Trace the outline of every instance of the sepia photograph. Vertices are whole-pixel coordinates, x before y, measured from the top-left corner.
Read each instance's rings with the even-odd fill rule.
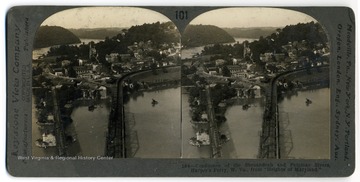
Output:
[[[326,32],[320,22],[306,14],[291,10],[275,8],[223,8],[206,12],[194,18],[186,28],[183,34],[181,55],[182,61],[182,98],[183,158],[190,158],[259,159],[330,159],[330,113],[329,62],[330,48]]]
[[[306,177],[349,177],[356,171],[355,80],[355,15],[352,7],[328,6],[228,6],[181,6],[153,5],[133,6],[99,5],[68,6],[64,5],[34,6],[23,5],[10,7],[6,15],[6,84],[6,133],[6,168],[8,176],[21,177],[209,177]]]
[[[320,22],[310,16],[296,11],[276,8],[222,8],[206,12],[194,18],[181,34],[169,18],[155,11],[142,8],[124,7],[85,7],[69,9],[53,14],[44,21],[36,32],[32,57],[32,154],[39,157],[54,156],[77,157],[142,158],[168,158],[277,159],[330,159],[330,115],[329,62],[330,49],[327,34]]]
[[[180,140],[181,123],[180,92],[180,35],[175,25],[165,16],[157,12],[141,8],[123,7],[85,7],[71,9],[59,12],[47,18],[37,30],[34,43],[32,67],[33,112],[32,125],[32,155],[37,156],[73,156],[94,157],[101,156],[113,158],[179,158],[181,149]]]

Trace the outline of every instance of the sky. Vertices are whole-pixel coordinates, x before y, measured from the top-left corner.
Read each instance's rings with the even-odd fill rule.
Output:
[[[295,11],[276,8],[224,8],[207,12],[195,18],[190,24],[194,24],[213,25],[224,28],[244,27],[285,27],[286,25],[310,22],[312,21],[316,22],[316,20],[309,16],[305,14]]]
[[[125,7],[86,7],[82,8],[76,8],[62,11],[55,14],[46,19],[41,25],[56,26],[61,26],[65,28],[90,28],[119,27],[123,28],[130,27],[134,25],[141,25],[145,23],[164,22],[170,21],[167,17],[161,14],[151,10],[141,8]]]
[[[141,25],[145,23],[164,22],[170,21],[167,17],[154,11],[142,8],[124,7],[85,7],[83,8],[77,8],[61,11],[51,16],[42,23],[42,25],[57,26],[61,26],[65,28],[93,28],[116,27],[127,28],[136,25]],[[296,24],[300,22],[305,22],[316,21],[315,19],[305,14],[296,11],[274,8],[224,8],[207,12],[196,17],[191,23],[192,24],[214,25],[225,28],[240,27],[283,27],[290,24]]]

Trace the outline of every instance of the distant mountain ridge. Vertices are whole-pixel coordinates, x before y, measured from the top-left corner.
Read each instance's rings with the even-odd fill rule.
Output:
[[[279,29],[279,27],[253,27],[249,28],[221,28],[229,34],[234,37],[251,38],[257,39],[261,36],[265,37],[266,36],[271,35],[271,34],[276,32],[277,29]]]
[[[70,31],[80,38],[87,39],[105,39],[105,37],[111,37],[115,36],[120,33],[123,29],[129,29],[127,28],[114,28],[111,27],[107,28],[87,28],[73,29],[69,29]]]
[[[34,41],[34,48],[39,48],[48,47],[56,45],[71,44],[79,43],[81,42],[79,38],[70,31],[62,27],[58,26],[41,26],[36,33]]]
[[[185,30],[182,39],[182,45],[185,47],[193,47],[206,45],[210,44],[225,43],[235,42],[235,39],[225,31],[222,29],[216,26],[212,25],[188,25]]]

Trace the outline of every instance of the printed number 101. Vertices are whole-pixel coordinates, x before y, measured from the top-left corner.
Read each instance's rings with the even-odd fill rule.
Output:
[[[174,18],[181,20],[188,19],[188,15],[187,11],[176,11],[176,17]]]

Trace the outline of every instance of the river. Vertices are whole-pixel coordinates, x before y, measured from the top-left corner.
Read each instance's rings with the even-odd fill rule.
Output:
[[[280,117],[280,121],[282,132],[282,158],[297,159],[330,159],[330,89],[328,88],[315,89],[317,90],[301,91],[297,92],[297,94],[290,97],[285,97],[285,99],[278,104]],[[305,102],[307,97],[313,102],[308,105]]]
[[[90,102],[76,101],[81,103],[80,105],[74,108],[71,117],[74,122],[67,127],[67,132],[75,137],[77,141],[71,144],[70,145],[67,151],[69,156],[104,156],[105,152],[106,138],[106,134],[108,125],[108,121],[110,112],[110,106],[108,100],[103,100],[98,103],[93,111],[89,111],[88,107]]]
[[[131,120],[127,119],[127,124],[128,128],[127,131],[130,136],[130,140],[127,147],[132,151],[129,157],[140,158],[179,158],[181,155],[181,126],[180,87],[172,88],[144,92],[141,96],[134,98],[133,96],[126,105],[125,103],[125,109],[127,118],[131,117]],[[158,100],[158,104],[152,106],[152,99]]]
[[[260,133],[262,129],[262,125],[264,109],[264,105],[265,101],[263,97],[258,99],[250,99],[245,103],[251,106],[245,111],[242,106],[245,102],[241,100],[234,104],[228,107],[225,116],[228,120],[220,126],[220,132],[228,136],[230,140],[222,146],[222,158],[241,159],[256,159],[258,154],[260,141]]]
[[[74,108],[71,117],[73,121],[68,127],[67,125],[66,133],[73,136],[77,140],[69,145],[66,151],[69,156],[103,156],[105,151],[106,137],[107,127],[110,109],[109,102],[108,100],[102,100],[93,111],[89,111],[87,102],[77,101],[80,104]],[[40,138],[45,129],[43,129],[36,124],[37,119],[36,108],[33,102],[32,107],[33,114],[32,115],[32,155],[37,156],[53,156],[58,155],[56,147],[42,148],[35,146],[35,141]],[[52,127],[48,127],[47,131],[50,131]]]
[[[39,59],[42,56],[47,54],[51,47],[50,45],[50,47],[46,47],[42,48],[34,49],[32,53],[32,59],[35,60]],[[84,44],[82,43],[87,44],[92,41],[96,43],[97,43],[103,40],[104,39],[80,39],[81,43],[73,44],[68,44],[71,45],[77,45],[77,46],[82,44]]]
[[[199,47],[195,47],[183,49],[181,51],[181,58],[183,59],[187,59],[191,58],[195,55],[197,54],[201,54],[202,51],[205,46],[197,46]],[[238,42],[241,43],[245,41],[246,40],[248,40],[250,42],[257,40],[258,39],[247,38],[243,38],[235,37],[235,42],[231,43],[223,43],[226,44],[230,44],[232,45]]]
[[[297,94],[287,97],[279,103],[279,115],[281,128],[280,132],[280,136],[281,159],[330,159],[330,125],[329,98],[330,88],[315,89],[317,90],[298,91]],[[262,120],[264,109],[264,100],[261,99],[250,102],[250,109],[243,110],[241,104],[228,107],[225,114],[227,121],[220,127],[220,131],[230,137],[230,141],[222,145],[222,158],[256,159],[259,149],[260,135],[262,124]],[[306,105],[306,98],[313,100],[312,104]]]

